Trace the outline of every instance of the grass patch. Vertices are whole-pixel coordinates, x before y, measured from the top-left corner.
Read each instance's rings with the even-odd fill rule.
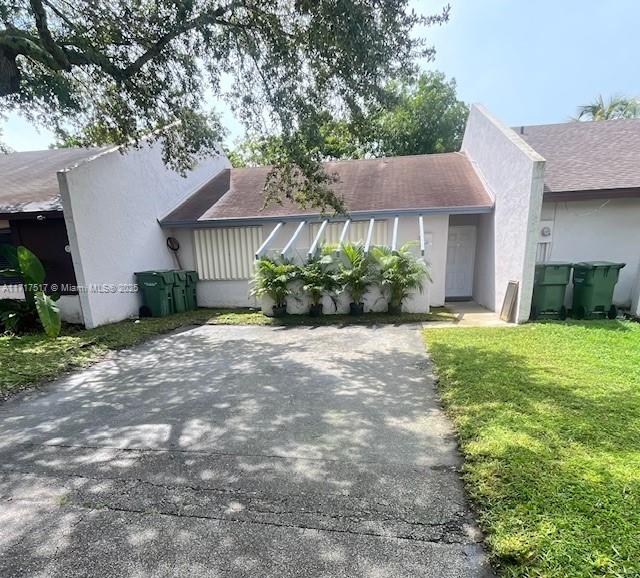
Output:
[[[142,319],[136,322],[130,320],[103,326],[89,331],[66,326],[58,339],[49,339],[41,334],[18,336],[0,336],[0,397],[32,385],[55,378],[65,372],[75,368],[86,366],[102,358],[111,351],[139,344],[153,337],[185,326],[208,324],[223,324],[236,325],[240,324],[286,326],[293,325],[331,325],[389,323],[405,323],[446,320],[451,319],[452,315],[444,309],[437,309],[427,314],[405,314],[394,316],[383,314],[367,314],[361,317],[339,316],[328,316],[315,319],[305,316],[294,315],[279,319],[272,319],[259,312],[247,310],[230,310],[200,309],[178,314],[163,318]]]
[[[427,329],[424,336],[437,368],[443,402],[455,423],[465,457],[464,478],[489,543],[494,563],[502,576],[535,577],[640,576],[640,323],[613,321],[532,324],[517,328],[487,328]]]

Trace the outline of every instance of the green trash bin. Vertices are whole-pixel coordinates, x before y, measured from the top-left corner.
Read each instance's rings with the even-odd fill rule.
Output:
[[[619,277],[619,272],[626,265],[622,263],[616,263],[604,261],[596,261],[592,262],[582,262],[574,264],[572,316],[577,319],[585,319],[596,317],[614,319],[617,315],[617,309],[612,302],[614,289]]]
[[[565,299],[566,287],[569,282],[572,266],[570,263],[558,262],[536,263],[533,294],[530,318],[533,320],[540,318],[553,318],[566,319],[567,313],[564,303]]]
[[[198,275],[196,271],[185,271],[186,277],[186,301],[188,310],[193,310],[197,309],[197,302],[196,285],[198,281]]]
[[[187,302],[187,275],[185,271],[173,271],[174,278],[173,291],[173,296],[174,312],[178,313],[186,311],[188,309]]]
[[[163,317],[169,315],[173,312],[173,291],[174,276],[172,271],[145,271],[135,273],[138,286],[142,295],[143,301],[143,305],[140,309],[140,317],[144,316]]]

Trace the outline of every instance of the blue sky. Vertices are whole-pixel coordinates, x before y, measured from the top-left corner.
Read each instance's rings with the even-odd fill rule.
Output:
[[[573,115],[577,106],[588,102],[601,93],[606,96],[619,93],[631,96],[640,95],[639,43],[640,1],[632,0],[448,0],[452,7],[450,22],[444,26],[425,30],[424,34],[437,50],[436,61],[423,66],[440,70],[457,79],[459,97],[468,102],[480,102],[510,125],[563,122]],[[3,127],[4,141],[16,150],[45,149],[53,138],[46,130],[38,129],[12,115]],[[216,108],[224,113],[223,118],[233,140],[242,134],[241,128],[221,103]],[[427,14],[434,12],[445,3],[428,0],[414,0],[413,5],[417,11]]]

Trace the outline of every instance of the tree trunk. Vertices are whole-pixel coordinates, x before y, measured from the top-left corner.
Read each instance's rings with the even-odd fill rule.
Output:
[[[16,53],[5,48],[0,48],[0,96],[6,96],[18,92],[20,84],[20,73],[16,61]]]

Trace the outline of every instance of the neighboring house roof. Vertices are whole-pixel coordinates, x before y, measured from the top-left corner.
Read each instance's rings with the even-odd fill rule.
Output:
[[[513,129],[546,160],[545,169],[545,194],[558,200],[632,196],[640,196],[640,118],[606,121],[570,122],[558,124],[518,127]]]
[[[331,185],[337,194],[343,196],[349,213],[368,213],[417,212],[438,209],[456,211],[491,209],[493,201],[464,153],[446,153],[359,160],[348,160],[325,163],[326,170],[337,175],[338,181]],[[235,220],[291,218],[308,215],[318,215],[318,210],[302,210],[290,201],[264,208],[264,184],[271,167],[230,168],[222,172],[162,221],[163,225],[198,223]]]
[[[67,148],[61,149],[0,154],[0,213],[16,213],[54,211],[62,211],[59,193],[57,171],[73,166],[82,160],[93,156],[105,149],[98,148],[88,149]]]

